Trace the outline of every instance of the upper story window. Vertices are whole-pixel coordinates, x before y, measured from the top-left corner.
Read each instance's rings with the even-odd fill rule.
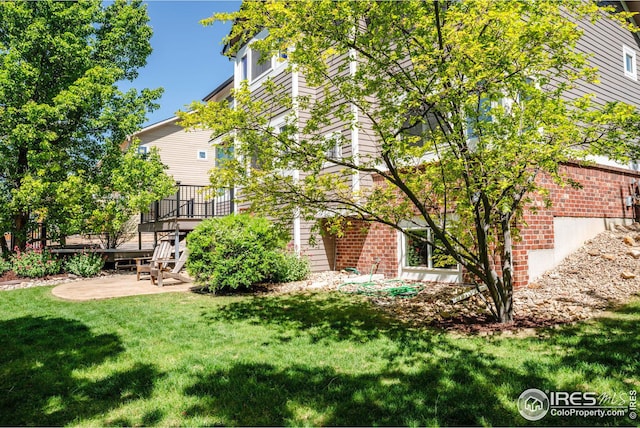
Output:
[[[258,49],[251,48],[252,42],[249,42],[248,45],[240,49],[236,58],[236,73],[237,81],[247,80],[249,84],[253,84],[264,77],[278,71],[282,70],[287,62],[288,56],[286,52],[278,52],[269,58],[264,57]],[[265,30],[256,35],[253,40],[259,40],[267,36],[268,32]]]
[[[272,69],[272,58],[264,59],[259,51],[250,48],[251,60],[251,81],[258,79],[262,75],[266,73]]]
[[[248,72],[247,57],[248,53],[241,57],[240,64],[240,80],[247,80],[249,79]]]
[[[221,167],[225,161],[233,159],[234,155],[234,150],[233,146],[225,147],[220,145],[216,145],[215,148],[215,157],[216,155],[215,164],[216,167]]]
[[[636,54],[635,50],[623,45],[623,59],[624,75],[634,80],[637,80]]]
[[[149,151],[147,146],[140,146],[137,148],[137,152],[138,154],[143,156],[148,154],[148,150]]]
[[[205,150],[198,150],[197,157],[198,160],[207,160],[207,151]]]
[[[338,132],[334,132],[324,137],[328,144],[325,151],[325,157],[329,160],[333,160],[338,161],[342,160],[342,143],[343,139],[341,134]],[[327,166],[331,163],[327,162]]]

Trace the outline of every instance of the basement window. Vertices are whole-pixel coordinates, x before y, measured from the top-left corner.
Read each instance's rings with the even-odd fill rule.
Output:
[[[449,269],[453,270],[457,269],[457,262],[445,250],[437,247],[442,247],[441,241],[432,236],[431,230],[427,228],[423,229],[411,229],[409,234],[403,234],[404,239],[404,266],[412,268],[443,269]],[[435,245],[428,244],[425,240],[433,241]]]

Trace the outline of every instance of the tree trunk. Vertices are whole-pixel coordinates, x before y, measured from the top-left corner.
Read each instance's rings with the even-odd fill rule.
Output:
[[[501,225],[503,236],[503,244],[501,257],[502,259],[502,280],[500,305],[497,309],[498,313],[499,322],[504,323],[508,323],[513,322],[513,266],[512,247],[511,224],[511,216],[504,215],[501,221]]]
[[[8,254],[10,250],[7,241],[3,232],[0,232],[1,233],[3,233],[0,236],[0,248],[1,254]]]
[[[13,232],[14,240],[14,245],[22,251],[26,250],[28,227],[28,214],[24,213],[19,213],[14,216],[14,228]]]

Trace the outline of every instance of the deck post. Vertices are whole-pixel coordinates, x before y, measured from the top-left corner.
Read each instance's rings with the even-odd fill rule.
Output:
[[[235,212],[234,192],[234,187],[231,187],[230,190],[230,214],[234,214]]]
[[[174,251],[176,264],[178,262],[180,254],[179,255],[180,235],[180,231],[178,223],[176,226],[174,241]]]
[[[181,186],[180,185],[180,181],[177,181],[176,184],[177,184],[176,199],[176,218],[180,218],[180,190]]]

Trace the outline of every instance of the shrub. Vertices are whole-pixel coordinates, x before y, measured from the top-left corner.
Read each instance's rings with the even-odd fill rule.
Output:
[[[98,253],[86,253],[82,253],[76,254],[67,260],[64,265],[67,272],[84,277],[89,277],[97,275],[102,269],[104,265],[104,260]]]
[[[255,217],[244,214],[206,220],[199,224],[187,239],[189,254],[187,270],[197,281],[212,290],[247,288],[254,284],[271,280],[293,270],[289,261],[283,263],[282,251],[289,240],[288,233],[265,218]],[[276,269],[279,264],[283,267]]]
[[[11,262],[8,260],[7,260],[0,256],[0,275],[2,275],[8,271],[10,271],[12,268]]]
[[[17,275],[22,277],[37,278],[59,273],[61,268],[61,262],[53,257],[50,252],[27,246],[26,251],[22,252],[17,248],[14,250],[16,251],[12,258],[12,266],[14,271]]]
[[[286,282],[299,281],[307,278],[310,273],[310,265],[309,260],[305,257],[299,257],[295,254],[290,252],[280,252],[274,260],[275,262],[272,268],[272,282]]]

